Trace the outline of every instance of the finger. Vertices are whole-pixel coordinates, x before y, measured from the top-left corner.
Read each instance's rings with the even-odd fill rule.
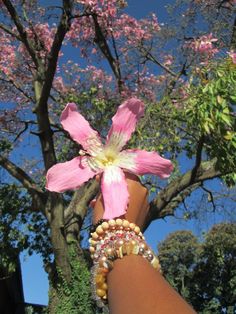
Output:
[[[94,209],[95,203],[96,203],[96,199],[94,199],[90,202],[89,206]]]
[[[102,219],[104,212],[104,206],[101,194],[99,194],[98,198],[97,198],[95,203],[94,206],[93,214],[92,218],[93,224],[95,224],[101,219]]]
[[[101,175],[96,175],[95,177],[96,181],[100,183],[101,177]]]

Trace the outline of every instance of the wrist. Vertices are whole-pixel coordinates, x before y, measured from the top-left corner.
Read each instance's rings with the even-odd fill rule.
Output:
[[[142,257],[148,261],[156,270],[160,271],[160,266],[159,261],[150,248],[146,245],[145,239],[138,226],[124,219],[117,218],[116,220],[112,219],[108,221],[104,221],[96,227],[95,231],[91,233],[91,237],[89,241],[91,245],[90,248],[91,256],[94,262],[93,272],[94,278],[94,282],[93,293],[99,306],[102,306],[107,299],[107,274],[113,269],[116,260],[120,260],[127,256],[134,255]]]

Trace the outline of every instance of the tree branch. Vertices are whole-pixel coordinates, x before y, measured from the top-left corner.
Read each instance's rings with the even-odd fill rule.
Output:
[[[19,36],[4,25],[5,24],[0,23],[0,29],[4,30],[3,31],[16,38],[17,40],[22,41],[20,37],[21,36]]]
[[[37,57],[29,39],[28,38],[27,33],[24,28],[16,11],[10,0],[2,0],[8,11],[19,33],[21,40],[24,44],[34,63],[37,69],[39,65],[39,61]]]
[[[29,192],[32,198],[32,207],[36,210],[38,211],[43,209],[45,205],[47,197],[47,193],[43,192],[29,176],[22,169],[6,158],[2,156],[0,156],[0,166],[1,166],[10,174],[22,184],[24,188],[26,188]]]
[[[97,16],[96,14],[92,14],[93,22],[94,20],[95,33],[95,37],[94,41],[95,41],[103,54],[106,58],[114,74],[118,84],[119,91],[121,92],[123,87],[123,83],[120,70],[119,63],[115,59],[112,54],[105,37],[98,22]]]
[[[194,168],[183,175],[179,178],[173,181],[157,195],[157,198],[150,203],[150,208],[145,229],[154,219],[162,218],[168,215],[173,215],[175,206],[170,206],[171,203],[180,197],[180,200],[189,195],[195,189],[204,181],[210,179],[216,178],[223,175],[216,167],[217,160],[215,159],[209,161],[201,162],[196,172],[193,176],[193,172],[195,172]],[[187,191],[187,195],[183,194]],[[178,201],[176,205],[180,204]]]
[[[62,43],[64,39],[66,34],[70,28],[70,19],[72,7],[72,1],[64,0],[63,3],[63,13],[60,20],[54,39],[50,52],[48,56],[48,64],[47,69],[45,73],[45,82],[44,82],[42,90],[40,99],[37,105],[37,107],[41,108],[47,111],[47,101],[49,97],[52,85],[53,80],[55,75],[57,64],[59,53],[62,46]]]
[[[170,70],[170,69],[156,59],[150,52],[145,50],[142,48],[140,48],[142,53],[144,53],[146,60],[147,60],[151,61],[159,66],[172,76],[176,78],[179,78],[179,75]]]
[[[46,72],[42,75],[39,71],[38,77],[34,83],[34,86],[36,98],[36,106],[34,110],[36,114],[39,127],[39,134],[42,150],[44,161],[46,171],[47,170],[56,163],[56,159],[52,135],[53,135],[50,124],[48,112],[48,100],[56,70],[59,53],[65,36],[70,27],[70,18],[72,7],[72,1],[63,0],[63,13],[60,20],[48,58],[48,62]]]
[[[7,80],[3,78],[0,78],[0,82],[1,81],[5,83],[10,84],[15,88],[21,93],[28,99],[33,102],[34,102],[34,99],[30,96],[20,87],[18,87],[14,81],[10,79],[11,80]]]
[[[167,216],[173,216],[174,214],[175,209],[182,203],[184,203],[185,199],[189,196],[191,195],[191,193],[199,187],[201,186],[201,182],[194,184],[180,192],[177,196],[173,198],[165,208],[161,211],[161,215],[157,218],[163,218]],[[153,205],[151,202],[150,206],[152,207]],[[156,208],[152,209],[155,210],[155,209]]]
[[[214,213],[216,210],[216,205],[214,201],[214,197],[212,191],[211,191],[205,187],[203,186],[205,185],[201,185],[201,189],[207,193],[208,197],[208,201],[212,203]]]
[[[84,185],[77,191],[75,192],[71,201],[68,207],[66,208],[65,213],[65,227],[67,236],[69,239],[73,238],[77,238],[78,240],[80,230],[90,202],[97,194],[99,190],[99,183],[95,180],[91,180]]]
[[[231,38],[230,49],[234,51],[236,48],[236,18],[235,16],[234,22]]]
[[[204,144],[204,139],[205,139],[204,135],[202,135],[199,140],[197,147],[196,155],[196,159],[194,168],[192,170],[192,175],[191,182],[194,182],[194,179],[197,173],[199,167],[201,163],[202,157],[202,152]]]

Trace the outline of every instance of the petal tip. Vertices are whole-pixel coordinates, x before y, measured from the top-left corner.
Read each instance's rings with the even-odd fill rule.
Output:
[[[74,103],[67,103],[61,114],[60,119],[61,123],[68,115],[69,111],[77,111],[77,105]]]
[[[139,99],[135,97],[132,97],[122,104],[122,106],[126,106],[127,107],[136,114],[138,119],[144,115],[144,111],[145,107],[144,103]]]

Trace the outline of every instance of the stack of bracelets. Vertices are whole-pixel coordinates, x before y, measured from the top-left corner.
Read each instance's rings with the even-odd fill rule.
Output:
[[[158,258],[154,255],[153,251],[147,246],[145,239],[138,226],[133,223],[128,222],[126,219],[101,220],[94,226],[89,240],[91,257],[92,257],[94,265],[92,269],[92,293],[99,307],[103,307],[107,302],[107,293],[108,289],[106,281],[107,274],[113,269],[113,264],[116,259],[121,259],[127,255],[139,255],[147,259],[154,268],[161,272],[161,269]]]

